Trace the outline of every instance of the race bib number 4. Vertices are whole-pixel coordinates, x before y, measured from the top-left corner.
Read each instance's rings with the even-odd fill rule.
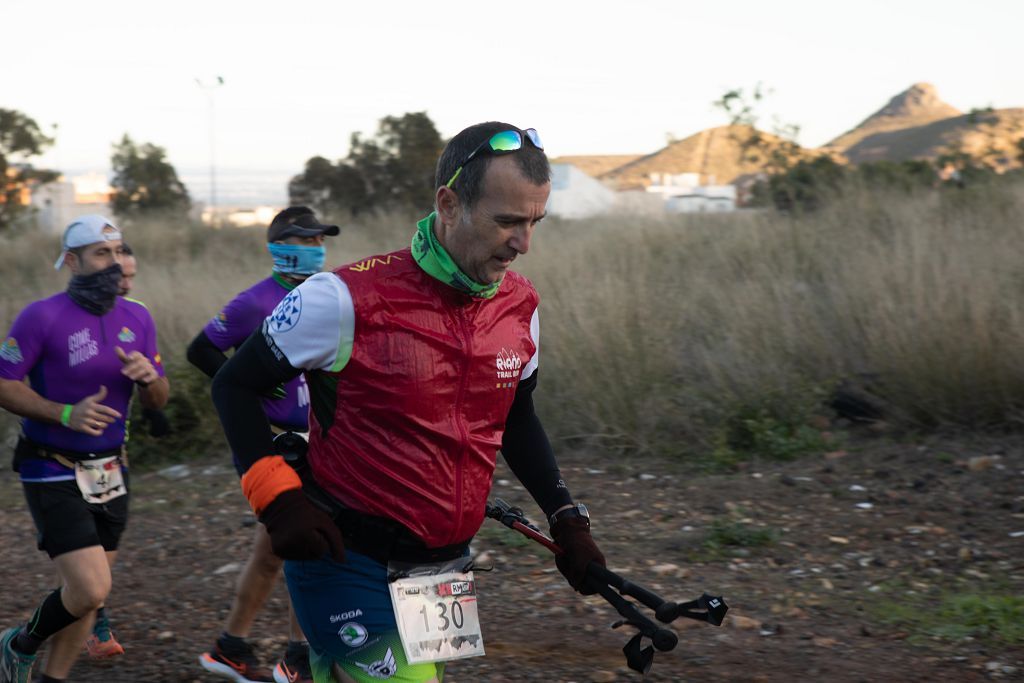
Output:
[[[396,619],[407,660],[411,664],[443,661],[485,655],[479,622],[476,586],[472,572],[451,571],[449,564],[416,568],[411,575],[390,582],[390,591]],[[464,559],[456,564],[466,564]],[[431,573],[420,574],[424,570]]]
[[[120,456],[113,456],[105,458],[75,462],[75,474],[77,483],[84,499],[89,503],[102,504],[127,493],[122,473]]]

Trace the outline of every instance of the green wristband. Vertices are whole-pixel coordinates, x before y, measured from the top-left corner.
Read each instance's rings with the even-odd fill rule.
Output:
[[[65,404],[60,418],[60,422],[62,426],[66,427],[70,427],[70,419],[72,412],[73,408],[73,404]]]

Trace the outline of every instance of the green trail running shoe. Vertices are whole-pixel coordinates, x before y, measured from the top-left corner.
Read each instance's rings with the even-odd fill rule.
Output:
[[[0,683],[30,683],[31,671],[37,656],[17,653],[12,649],[12,642],[20,630],[20,627],[12,627],[0,634]]]

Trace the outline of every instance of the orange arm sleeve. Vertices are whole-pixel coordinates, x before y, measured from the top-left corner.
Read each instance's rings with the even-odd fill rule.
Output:
[[[261,458],[254,463],[241,478],[242,489],[254,512],[258,515],[280,494],[289,490],[302,488],[301,480],[293,468],[287,464],[283,457],[279,455],[272,455]]]

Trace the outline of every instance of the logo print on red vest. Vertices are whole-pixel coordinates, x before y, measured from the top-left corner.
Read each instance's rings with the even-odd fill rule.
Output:
[[[515,381],[521,372],[523,364],[521,359],[518,354],[514,351],[503,348],[496,356],[496,371],[498,382],[495,388],[510,388],[515,385]]]

